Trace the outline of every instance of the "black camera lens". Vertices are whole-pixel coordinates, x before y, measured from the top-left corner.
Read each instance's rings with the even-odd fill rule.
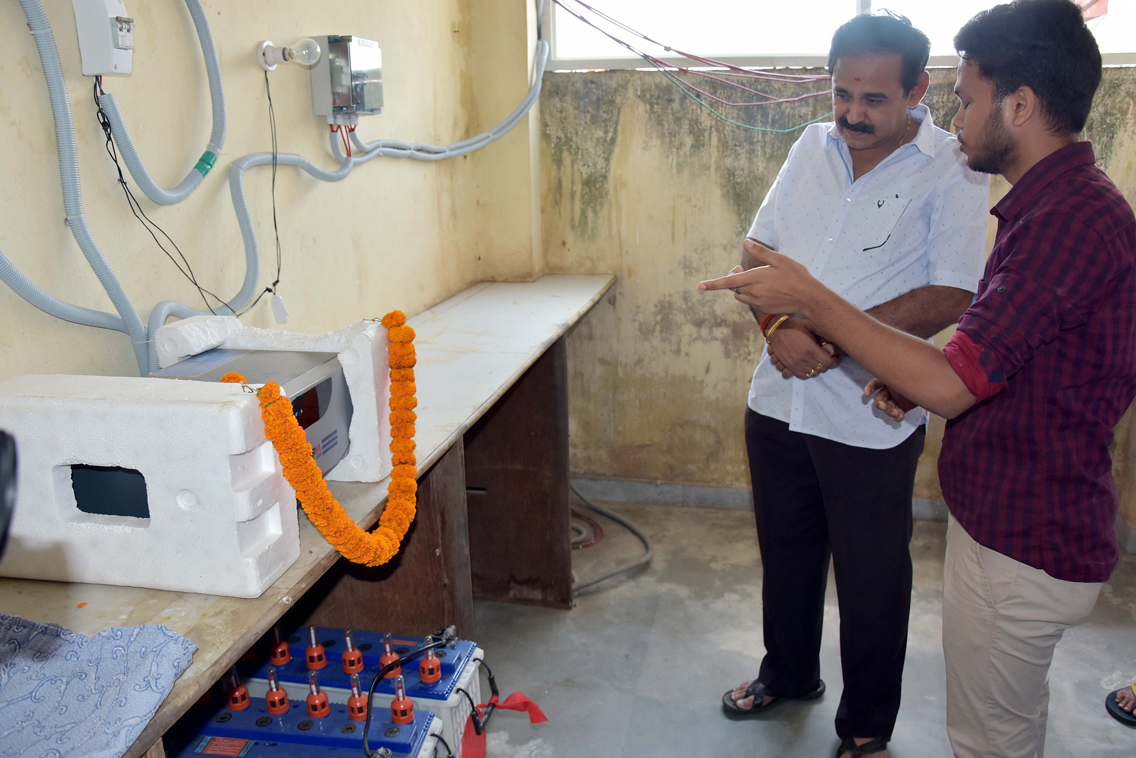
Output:
[[[0,556],[2,558],[6,545],[9,527],[16,500],[16,449],[15,440],[7,433],[0,431]]]

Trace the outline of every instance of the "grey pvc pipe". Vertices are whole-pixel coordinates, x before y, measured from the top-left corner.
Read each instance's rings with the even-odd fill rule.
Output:
[[[99,102],[107,116],[115,142],[132,177],[139,188],[151,201],[163,205],[172,205],[182,201],[192,193],[211,169],[224,144],[227,125],[223,85],[217,53],[206,14],[199,0],[185,0],[199,38],[208,78],[212,108],[212,132],[205,150],[195,165],[177,187],[168,191],[158,186],[146,169],[126,127],[113,94],[107,93],[99,97]]]
[[[351,138],[354,145],[361,151],[389,157],[398,157],[431,162],[459,156],[475,151],[499,139],[513,129],[528,113],[539,98],[549,51],[548,43],[542,39],[537,44],[533,81],[529,91],[518,107],[501,122],[488,131],[474,137],[444,146],[405,142],[396,140],[379,140],[368,143],[364,142],[352,131]]]
[[[106,318],[109,314],[95,316],[83,309],[68,311],[73,318],[67,320],[124,331],[130,336],[140,369],[144,372],[147,366],[146,329],[91,234],[83,213],[74,129],[68,94],[58,53],[48,20],[39,0],[19,0],[36,43],[47,84],[53,115],[63,192],[64,206],[67,222],[80,248],[112,302],[121,320],[120,324]],[[55,315],[50,308],[59,309],[57,304],[38,297],[25,286],[22,291],[41,302],[28,301]]]
[[[299,168],[320,181],[337,182],[346,178],[355,166],[380,156],[405,157],[426,161],[437,161],[471,152],[495,141],[513,128],[532,108],[539,96],[549,51],[548,42],[540,40],[537,46],[534,80],[524,100],[507,118],[487,132],[448,146],[437,146],[388,140],[364,144],[351,132],[351,139],[362,154],[350,157],[343,154],[336,134],[329,135],[332,154],[341,165],[335,170],[323,169],[299,154],[277,153],[276,164]],[[226,306],[237,313],[246,306],[256,292],[259,275],[259,250],[244,189],[244,173],[251,168],[273,163],[272,152],[262,152],[244,156],[234,161],[230,169],[230,191],[246,253],[246,274],[240,291]],[[173,301],[163,301],[152,310],[148,322],[149,363],[153,371],[159,367],[154,335],[170,316],[183,318],[210,313]]]
[[[256,292],[259,275],[259,252],[254,229],[244,190],[243,177],[248,168],[272,164],[272,152],[264,152],[247,155],[234,161],[230,169],[230,190],[234,207],[245,248],[246,272],[241,289],[233,299],[226,304],[226,308],[238,313],[250,302]],[[328,136],[341,164],[338,169],[332,170],[323,169],[297,154],[279,153],[275,156],[277,164],[297,167],[320,181],[337,182],[347,177],[355,164],[370,160],[373,156],[347,158],[338,151],[337,136],[333,134]],[[148,345],[148,365],[152,371],[159,367],[154,335],[169,317],[186,318],[198,315],[212,315],[211,311],[201,310],[173,301],[164,301],[157,304],[150,314],[147,327]]]
[[[125,331],[123,321],[119,316],[66,303],[46,293],[24,276],[4,255],[0,252],[0,280],[6,284],[18,295],[32,305],[52,316],[78,324],[121,331]]]

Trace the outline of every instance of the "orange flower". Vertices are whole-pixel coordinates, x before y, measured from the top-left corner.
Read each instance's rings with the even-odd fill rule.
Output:
[[[417,399],[412,396],[400,396],[390,398],[390,407],[393,409],[410,411],[417,407]]]
[[[392,453],[399,454],[413,454],[416,448],[416,443],[411,439],[397,439],[392,439],[389,447]]]
[[[390,419],[392,427],[404,424],[411,424],[415,422],[417,417],[416,412],[409,410],[400,410],[392,409],[390,413]]]
[[[295,419],[291,403],[282,397],[278,383],[268,383],[258,392],[267,440],[271,441],[279,456],[285,477],[294,489],[305,512],[323,536],[345,557],[354,562],[375,567],[388,562],[399,550],[401,542],[416,514],[417,476],[414,439],[416,414],[411,409],[416,407],[413,367],[416,359],[412,342],[414,330],[405,326],[405,314],[394,310],[383,318],[390,342],[389,360],[391,384],[392,472],[387,501],[377,529],[369,533],[361,529],[345,512],[331,493],[315,461],[304,431]],[[235,372],[229,372],[220,381],[245,384],[246,378]]]
[[[391,343],[411,343],[416,335],[414,329],[408,326],[399,326],[388,329],[388,338]]]
[[[404,492],[410,494],[416,493],[417,487],[417,482],[413,479],[400,478],[391,480],[388,485],[388,493],[399,492]]]

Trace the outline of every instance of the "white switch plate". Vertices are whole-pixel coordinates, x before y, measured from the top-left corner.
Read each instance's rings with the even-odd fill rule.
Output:
[[[129,18],[122,0],[72,0],[80,49],[83,76],[129,75],[132,71],[132,54],[134,42],[133,21]]]

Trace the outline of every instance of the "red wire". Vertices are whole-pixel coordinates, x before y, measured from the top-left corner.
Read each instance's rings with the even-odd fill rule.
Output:
[[[343,125],[333,124],[328,126],[331,132],[339,134],[347,157],[351,157],[352,153],[351,146],[348,139],[347,134],[348,131],[354,131],[354,127],[343,128]]]

